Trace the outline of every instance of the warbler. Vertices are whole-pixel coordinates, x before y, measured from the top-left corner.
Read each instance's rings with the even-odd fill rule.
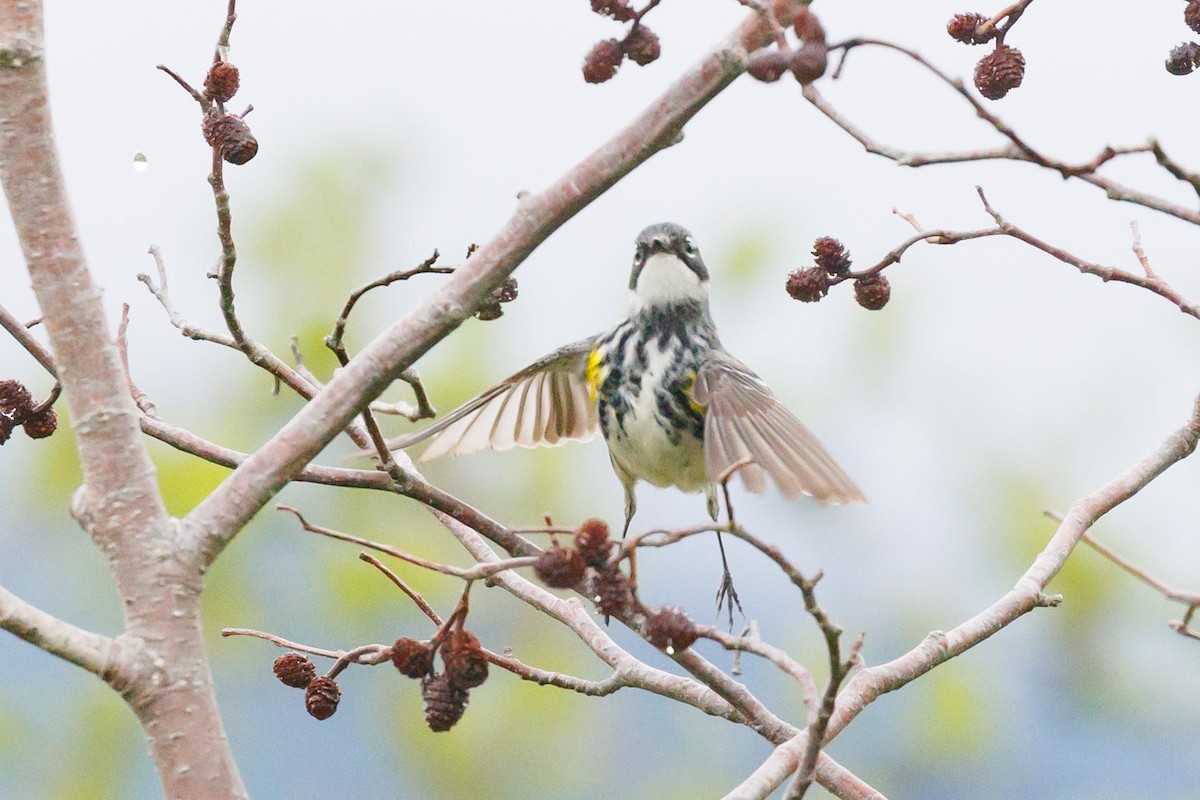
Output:
[[[629,283],[629,314],[608,331],[562,347],[490,388],[428,427],[402,438],[403,448],[432,438],[421,460],[476,451],[558,445],[570,440],[589,441],[599,431],[607,443],[612,466],[624,489],[626,535],[637,508],[635,489],[638,482],[706,494],[710,516],[718,517],[717,482],[735,467],[748,491],[762,493],[768,474],[787,499],[808,495],[823,505],[866,501],[861,492],[805,426],[776,399],[762,379],[722,347],[709,308],[709,274],[691,233],[679,224],[663,223],[647,226],[637,237]]]

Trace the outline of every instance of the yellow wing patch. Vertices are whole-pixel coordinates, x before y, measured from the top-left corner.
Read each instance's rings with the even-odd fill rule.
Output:
[[[606,376],[602,374],[602,365],[603,355],[600,348],[596,347],[589,352],[587,360],[585,376],[588,389],[588,395],[590,400],[594,403],[596,402],[598,390],[603,381]]]

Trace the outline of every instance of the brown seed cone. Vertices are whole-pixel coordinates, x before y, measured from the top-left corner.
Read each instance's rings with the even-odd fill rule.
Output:
[[[661,54],[661,46],[659,38],[653,31],[639,23],[634,26],[624,40],[623,47],[626,56],[640,66],[644,66],[658,59]]]
[[[772,11],[775,18],[784,26],[792,24],[795,12],[795,3],[791,0],[776,0],[773,4]]]
[[[747,67],[747,73],[757,80],[768,83],[778,81],[789,69],[791,56],[777,50],[761,50],[750,55]]]
[[[511,302],[518,297],[518,284],[515,278],[509,277],[492,292],[488,304],[482,307],[474,316],[483,321],[491,321],[503,316],[502,304]]]
[[[855,298],[859,305],[869,310],[880,310],[887,304],[890,298],[890,285],[886,277],[880,274],[876,274],[856,280],[854,284]]]
[[[240,165],[252,159],[258,151],[258,144],[246,122],[237,115],[223,114],[213,109],[206,113],[202,121],[202,132],[206,141],[210,146],[219,148],[223,159],[231,164]]]
[[[236,165],[242,165],[254,158],[258,151],[258,145],[257,141],[244,121],[239,118],[235,118],[237,123],[228,137],[222,150],[222,157],[226,162]]]
[[[585,58],[583,68],[583,75],[586,82],[591,83],[602,83],[611,79],[616,73],[624,57],[624,52],[619,41],[615,39],[609,39],[598,42],[589,52]]]
[[[574,536],[574,544],[576,551],[580,554],[587,565],[599,570],[604,568],[616,544],[611,540],[608,524],[602,520],[593,518],[584,521]]]
[[[806,43],[826,43],[826,34],[817,16],[806,6],[797,10],[792,21],[797,38]]]
[[[805,85],[812,83],[824,75],[828,64],[828,51],[824,41],[806,43],[794,52],[789,62],[789,68],[796,80]]]
[[[519,289],[517,279],[510,276],[498,287],[492,292],[492,298],[498,303],[508,303],[513,301],[518,297]]]
[[[335,680],[326,676],[322,676],[314,679],[308,684],[305,695],[305,705],[309,714],[319,720],[326,720],[336,712],[341,693]]]
[[[621,616],[629,610],[633,603],[633,596],[631,586],[628,578],[617,566],[611,566],[599,571],[594,582],[595,600],[598,610],[605,616]]]
[[[975,68],[974,79],[975,86],[986,99],[995,100],[1003,98],[1007,93],[1021,84],[1025,71],[1025,60],[1020,50],[1005,45],[1001,45],[992,52],[979,61]]]
[[[57,430],[57,414],[52,408],[47,408],[39,413],[26,417],[22,424],[23,430],[30,439],[42,439],[50,436]]]
[[[424,678],[422,682],[422,695],[425,701],[425,719],[430,729],[435,732],[444,732],[453,727],[463,716],[468,699],[468,690],[454,685],[447,673],[436,676]]]
[[[947,25],[947,33],[956,40],[965,44],[973,45],[982,44],[994,38],[995,32],[991,31],[981,37],[978,32],[979,27],[988,22],[988,17],[978,13],[961,13],[953,16]]]
[[[634,19],[636,12],[629,5],[628,0],[591,0],[591,8],[595,13],[611,17],[618,21],[628,21]]]
[[[282,655],[275,660],[272,669],[276,677],[285,685],[296,688],[307,688],[314,678],[316,673],[315,667],[312,661],[302,654],[293,652]]]
[[[824,236],[815,240],[812,252],[818,266],[830,274],[836,276],[845,275],[850,269],[852,262],[842,243],[833,237]]]
[[[534,564],[534,572],[544,584],[553,588],[569,588],[575,586],[584,576],[586,564],[583,556],[575,548],[565,548],[556,544],[542,553]]]
[[[812,267],[807,269],[798,269],[791,272],[788,276],[786,284],[786,291],[794,299],[804,302],[816,302],[822,299],[828,293],[830,285],[830,277],[826,270],[820,267]]]
[[[433,650],[430,644],[407,637],[401,637],[392,645],[390,656],[392,663],[400,673],[410,678],[422,678],[431,672],[433,664]]]
[[[475,688],[485,682],[488,676],[488,663],[482,652],[479,641],[475,635],[463,629],[454,629],[447,632],[441,647],[442,658],[445,665],[445,673],[455,687],[463,689]]]
[[[476,312],[475,317],[482,321],[493,321],[503,316],[504,311],[499,303],[491,303],[482,307]]]
[[[1167,71],[1176,75],[1186,75],[1195,70],[1200,63],[1200,46],[1195,43],[1187,42],[1179,45],[1172,49],[1165,63]]]
[[[694,624],[686,614],[678,606],[666,605],[648,614],[642,628],[642,632],[647,641],[659,648],[672,654],[690,647],[698,637]]]
[[[1,380],[0,385],[0,412],[10,415],[19,420],[25,416],[32,406],[32,396],[26,387],[20,382],[16,380]]]
[[[240,77],[238,68],[229,62],[219,61],[210,68],[206,76],[204,84],[205,94],[212,99],[222,103],[227,102],[235,95],[239,87]]]
[[[1189,28],[1200,34],[1200,0],[1189,0],[1184,11],[1184,19]]]

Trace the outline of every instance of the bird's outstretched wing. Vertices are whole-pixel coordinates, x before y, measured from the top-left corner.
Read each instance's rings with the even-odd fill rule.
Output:
[[[762,380],[745,366],[730,356],[718,355],[705,362],[698,371],[692,392],[694,401],[705,410],[704,443],[707,477],[715,483],[737,461],[747,458],[752,462],[738,471],[750,492],[762,492],[765,487],[764,475],[769,473],[784,496],[792,500],[803,494],[811,496],[823,505],[865,501],[865,497],[808,429],[775,398]]]
[[[589,395],[586,376],[587,359],[595,341],[593,337],[563,347],[499,383],[425,428],[388,443],[394,449],[402,449],[428,439],[433,439],[419,459],[424,462],[443,455],[460,455],[486,448],[499,451],[515,447],[553,446],[571,440],[587,441],[600,430],[596,408]]]

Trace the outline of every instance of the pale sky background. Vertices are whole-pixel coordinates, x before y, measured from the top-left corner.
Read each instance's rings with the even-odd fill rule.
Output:
[[[552,236],[517,272],[521,297],[498,323],[472,323],[419,363],[442,410],[561,344],[607,327],[623,313],[632,239],[645,224],[670,219],[691,228],[712,272],[713,310],[726,347],[755,368],[817,433],[871,499],[869,506],[830,510],[737,492],[738,517],[810,570],[825,569],[820,599],[848,631],[866,630],[870,664],[900,655],[931,629],[953,627],[1002,595],[1053,531],[1040,510],[1060,510],[1132,465],[1185,420],[1200,384],[1200,323],[1150,293],[1088,277],[1016,242],[994,239],[948,247],[919,246],[889,272],[893,300],[882,313],[859,309],[846,285],[818,305],[798,305],[781,290],[788,270],[808,263],[813,238],[836,235],[865,267],[912,233],[892,208],[914,214],[927,228],[990,225],[973,192],[978,183],[1007,219],[1083,258],[1136,271],[1128,223],[1136,220],[1153,267],[1188,297],[1200,298],[1196,229],[1025,164],[983,163],[907,170],[870,155],[806,104],[790,78],[770,86],[741,78],[687,126],[683,143],[658,155]],[[591,44],[622,29],[590,13],[586,1],[301,4],[243,0],[230,54],[243,76],[234,109],[250,103],[260,154],[227,174],[239,247],[239,305],[250,328],[281,355],[295,332],[318,360],[319,337],[301,328],[330,324],[347,292],[377,274],[418,263],[436,246],[453,265],[469,243],[487,240],[512,212],[517,191],[542,189],[612,134],[746,15],[734,0],[670,0],[646,19],[663,40],[663,58],[598,87],[583,83],[578,66]],[[912,687],[865,712],[830,752],[892,797],[1189,797],[1196,782],[1197,646],[1165,628],[1181,611],[1086,552],[1088,612],[1038,611],[947,668],[953,690]],[[196,105],[154,66],[165,62],[199,85],[224,14],[224,2],[49,3],[47,27],[52,106],[83,244],[116,324],[121,301],[132,303],[131,353],[136,377],[166,419],[248,449],[296,408],[237,356],[180,337],[134,276],[154,268],[146,247],[157,243],[167,258],[176,305],[192,321],[219,329],[215,285],[203,277],[219,252]],[[1034,2],[1008,39],[1027,57],[1026,83],[992,108],[1046,154],[1086,162],[1103,147],[1159,138],[1178,162],[1200,170],[1197,104],[1200,76],[1172,77],[1161,66],[1169,48],[1189,36],[1179,3],[1112,5]],[[350,710],[319,726],[268,679],[268,647],[214,640],[228,728],[253,794],[268,798],[375,791],[394,774],[418,774],[408,740],[371,742],[382,721]],[[18,434],[0,453],[0,583],[67,619],[112,633],[117,618],[99,560],[66,514],[67,488],[30,508],[25,487],[48,469],[44,451]],[[555,719],[580,750],[599,726],[623,744],[622,797],[671,797],[651,776],[721,753],[695,796],[719,796],[770,752],[759,739],[653,699],[623,693],[602,703],[575,701]],[[510,524],[621,515],[620,488],[597,444],[539,453],[485,455],[429,469],[430,477]],[[823,93],[862,127],[888,144],[926,150],[992,147],[1000,139],[950,92],[894,54],[862,49]],[[1196,525],[1200,460],[1182,463],[1095,529],[1097,536],[1179,588],[1200,588]],[[73,698],[101,693],[96,683],[5,635],[0,643],[0,741],[52,742],[57,729],[80,726]],[[894,39],[966,79],[985,50],[954,43],[943,28],[960,4],[863,2],[815,3],[832,41],[857,35]],[[709,622],[717,572],[710,542],[647,556],[642,589]],[[746,550],[735,555],[749,615],[763,620],[766,637],[824,663],[787,585]],[[317,229],[347,203],[362,210],[352,246],[287,252],[270,233],[307,214]],[[352,345],[396,318],[436,285],[433,279],[374,295],[352,325]],[[0,228],[2,303],[25,319],[38,314],[12,230]],[[642,487],[638,524],[684,526],[704,514],[699,498]],[[1108,167],[1105,173],[1194,208],[1195,194],[1139,156]],[[46,759],[23,767],[0,760],[0,797],[56,786],[54,796],[73,796]],[[295,547],[348,563],[355,552],[292,536],[255,567],[269,583]],[[40,394],[49,386],[21,350],[0,344],[0,377],[21,377]],[[973,749],[961,752],[935,735],[958,702],[972,721]],[[158,784],[136,745],[128,778],[112,796],[152,796]],[[565,796],[536,777],[537,745],[509,767],[527,777],[526,797]],[[347,645],[336,621],[311,619],[288,632],[331,646]],[[510,509],[502,494],[551,472],[563,483]],[[395,797],[456,796],[438,776],[426,773]],[[441,758],[480,757],[476,739],[442,739]],[[274,411],[264,427],[238,413],[243,395]],[[286,624],[292,599],[283,589],[261,600]],[[265,512],[244,536],[291,529]],[[293,565],[320,597],[323,568]],[[137,745],[131,718],[116,711],[112,723]],[[209,629],[256,622],[217,612]],[[394,629],[363,627],[364,640],[388,640]],[[348,751],[322,770],[312,764],[336,747]],[[221,596],[262,589],[227,584]],[[610,796],[598,787],[573,796]]]

